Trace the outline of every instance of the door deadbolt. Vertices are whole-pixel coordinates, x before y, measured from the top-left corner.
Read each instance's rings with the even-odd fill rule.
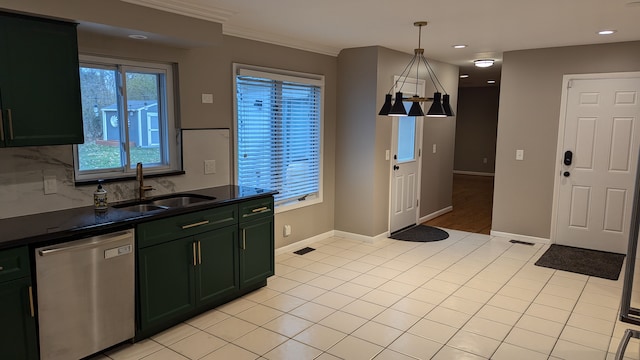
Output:
[[[399,166],[398,165],[394,165],[393,168],[394,171],[399,169]]]
[[[563,159],[564,165],[568,166],[571,165],[572,161],[572,157],[573,155],[572,151],[569,150],[564,153],[564,161]]]
[[[570,176],[570,172],[566,171],[563,173],[564,178],[565,177],[569,177]]]

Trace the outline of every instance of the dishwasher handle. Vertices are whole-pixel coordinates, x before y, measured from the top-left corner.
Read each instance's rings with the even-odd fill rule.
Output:
[[[38,254],[42,257],[58,253],[94,247],[100,245],[102,245],[124,240],[129,239],[133,240],[133,232],[129,229],[124,231],[101,235],[82,240],[72,241],[73,245],[68,245],[64,246],[47,248],[38,250]]]

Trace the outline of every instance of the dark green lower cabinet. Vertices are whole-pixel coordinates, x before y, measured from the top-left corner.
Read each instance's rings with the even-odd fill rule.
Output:
[[[264,219],[240,223],[240,287],[244,288],[266,281],[267,277],[274,275],[274,222],[273,217],[262,218]]]
[[[232,294],[238,290],[237,253],[236,241],[237,237],[237,229],[234,225],[219,230],[198,235],[194,237],[198,247],[198,266],[195,267],[196,275],[196,287],[197,301],[198,305],[211,303],[221,298]]]
[[[153,332],[157,329],[172,325],[178,320],[182,320],[207,305],[238,291],[237,256],[236,244],[237,234],[236,225],[223,228],[140,249],[138,254],[139,264],[139,300],[140,330],[144,332],[149,329]]]
[[[38,359],[38,350],[35,318],[32,316],[31,301],[29,293],[31,290],[31,283],[30,278],[21,278],[21,279],[0,283],[0,324],[0,359]]]
[[[139,264],[139,286],[140,324],[142,329],[165,322],[193,309],[195,305],[193,266],[193,239],[189,237],[168,242],[162,244],[140,249],[138,254]]]

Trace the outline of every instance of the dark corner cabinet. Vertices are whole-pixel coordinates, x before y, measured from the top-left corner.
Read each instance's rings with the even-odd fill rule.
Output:
[[[190,213],[140,224],[136,228],[138,267],[138,321],[136,339],[142,339],[195,315],[265,285],[268,277],[274,274],[274,241],[273,198],[267,197]]]
[[[26,246],[7,250],[0,251],[0,317],[1,321],[0,332],[0,359],[38,359],[38,350],[32,286],[31,281],[28,248]]]
[[[1,12],[0,13],[0,146],[22,146],[76,144],[84,142],[83,131],[76,24]]]

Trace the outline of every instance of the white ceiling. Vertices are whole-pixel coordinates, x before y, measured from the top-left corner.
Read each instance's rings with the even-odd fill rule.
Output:
[[[422,30],[422,43],[426,57],[460,66],[462,72],[471,73],[472,77],[460,83],[498,76],[503,52],[526,49],[640,40],[640,1],[634,0],[439,0],[305,0],[122,0],[127,2],[221,23],[226,34],[288,46],[336,56],[341,49],[377,45],[412,54],[418,43],[418,29],[412,25],[416,21],[428,21],[429,25]],[[481,58],[497,59],[497,67],[474,72],[472,61]],[[615,29],[615,34],[606,36],[598,35],[598,30]],[[467,44],[466,49],[453,49],[454,44]]]

